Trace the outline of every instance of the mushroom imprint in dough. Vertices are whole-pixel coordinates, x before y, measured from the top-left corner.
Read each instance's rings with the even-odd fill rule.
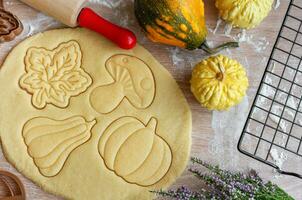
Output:
[[[97,112],[102,113],[109,113],[115,110],[123,100],[123,99],[127,99],[131,104],[133,106],[138,109],[142,109],[146,108],[151,105],[154,99],[155,93],[155,83],[154,78],[152,72],[146,63],[136,57],[122,54],[118,54],[113,56],[107,60],[105,65],[106,69],[112,78],[113,82],[109,84],[100,86],[94,89],[91,94],[90,99],[91,105]]]

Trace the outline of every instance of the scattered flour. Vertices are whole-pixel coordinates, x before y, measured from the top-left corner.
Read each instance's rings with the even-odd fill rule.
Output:
[[[267,97],[272,97],[270,98],[274,97],[275,93],[275,91],[270,88],[271,87],[267,85],[263,85],[261,89],[261,94],[265,95]],[[268,78],[264,79],[267,80],[271,81],[272,80]]]
[[[219,18],[216,23],[216,25],[214,29],[210,29],[211,32],[215,35],[227,37],[239,42],[240,43],[245,43],[252,46],[256,53],[261,53],[266,50],[269,45],[269,43],[266,38],[267,37],[256,37],[252,34],[248,34],[246,30],[247,29],[241,29],[241,31],[237,34],[235,36],[231,34],[233,28],[231,24],[226,23],[221,19]],[[225,25],[223,33],[218,34],[218,31],[219,27],[223,24]]]
[[[247,127],[247,131],[250,133],[260,133],[262,131],[262,127],[258,126],[254,126],[250,125]],[[253,116],[256,116],[257,118],[257,114],[260,120],[262,117],[265,118],[263,117],[265,116],[260,116],[260,112],[255,112],[254,110]],[[251,148],[256,148],[252,146],[251,146]]]
[[[120,4],[124,1],[122,0],[89,0],[90,3],[95,3],[105,6],[109,8],[115,8],[119,6],[120,6]]]
[[[183,55],[182,57],[180,50],[181,52],[180,48],[175,47],[171,47],[170,51],[173,65],[177,66],[178,65],[184,63],[185,59],[184,61]]]
[[[287,109],[285,109],[285,113],[289,116],[292,118],[290,119],[294,119],[295,115],[295,113],[294,112]]]
[[[272,104],[271,112],[275,114],[270,114],[269,117],[270,120],[275,123],[278,124],[282,131],[287,132],[290,127],[286,121],[280,117],[284,111],[284,113],[285,113],[292,118],[294,118],[295,114],[295,112],[289,109],[285,109],[284,107],[277,103]],[[261,94],[268,97],[273,98],[275,97],[276,100],[281,103],[284,104],[286,103],[286,105],[291,108],[296,109],[298,108],[299,102],[297,99],[284,93],[277,93],[276,95],[276,91],[272,88],[266,85],[262,85],[264,86],[261,89]],[[275,85],[279,83],[274,83],[274,81],[269,77],[271,76],[266,76],[264,80],[264,82],[265,82],[271,85]],[[265,98],[260,98],[257,103],[260,103],[260,105],[267,105],[265,104],[269,102],[262,102],[265,101],[269,101]],[[271,65],[269,70],[273,72],[275,71],[275,65],[274,61]],[[286,101],[287,97],[288,98],[287,103]]]
[[[283,112],[292,117],[292,119],[295,115],[295,113],[289,110],[284,108],[284,107],[279,104],[275,103],[277,104],[273,104],[270,112],[274,114],[269,114],[269,118],[273,123],[278,124],[278,125],[283,132],[288,133],[290,128],[290,124],[285,120],[280,117],[282,115],[282,111]]]
[[[269,68],[269,70],[274,73],[276,69],[276,64],[273,60]]]
[[[107,3],[109,2],[105,0],[90,0],[90,3],[94,3],[102,5],[106,7],[111,8],[111,4]]]
[[[258,40],[253,40],[253,37],[255,36],[251,35],[251,39],[248,41],[247,42],[252,45],[255,49],[256,52],[260,53],[266,50],[269,45],[269,43],[265,37],[259,37]]]
[[[227,36],[231,36],[231,34],[233,27],[232,25],[227,23],[225,26],[224,31],[224,35]]]
[[[217,21],[216,26],[213,31],[214,36],[215,35],[219,27],[222,22],[222,20],[220,17]]]
[[[281,170],[284,163],[287,159],[287,155],[283,152],[278,152],[278,150],[274,148],[272,148],[270,152],[270,155],[273,160],[275,163],[278,168],[279,166],[279,170],[280,168]]]
[[[289,128],[285,120],[281,119],[281,120],[280,122],[280,117],[279,117],[275,115],[271,114],[269,115],[270,121],[271,119],[274,123],[279,124],[279,126],[283,132],[287,132],[288,128]],[[273,107],[272,110],[274,109]]]
[[[23,29],[25,35],[30,36],[36,33],[54,28],[62,27],[63,25],[59,22],[57,21],[53,18],[45,15],[39,12],[34,20],[27,21],[27,20],[22,21],[24,27],[24,31]]]
[[[286,113],[287,115],[292,117],[293,119],[295,115],[295,113],[290,110],[285,108],[279,104],[275,103],[274,102],[271,108],[271,112],[275,114],[269,114],[269,118],[273,123],[278,124],[278,125],[283,132],[288,133],[290,128],[290,126],[286,120],[282,119],[278,116],[281,116],[282,112]],[[287,154],[274,148],[272,148],[270,152],[270,155],[274,163],[275,163],[281,170],[284,163],[287,159]],[[277,92],[272,88],[265,85],[264,85],[261,90],[261,94],[265,96],[272,97],[276,95],[276,99],[280,102],[281,102],[285,103],[286,99],[288,96],[284,93],[280,93],[274,94]],[[293,108],[297,108],[297,103],[294,98],[289,98],[287,104],[288,106]],[[286,136],[284,133],[278,142],[278,145],[283,146],[285,146],[286,140]],[[273,85],[278,84],[273,82],[275,81],[268,76],[266,76],[264,81],[267,83]],[[271,105],[270,104],[266,98],[261,98],[263,99],[258,99],[259,103],[263,105],[267,104]],[[275,63],[273,61],[268,71],[274,72],[276,67]],[[261,115],[258,115],[259,119],[261,118]],[[278,178],[279,176],[275,175],[274,177]],[[273,171],[277,172],[276,170]]]
[[[281,1],[279,0],[275,0],[274,9],[276,10],[280,7]]]
[[[300,125],[302,126],[302,119],[296,119],[296,122]]]
[[[287,104],[287,106],[292,108],[296,110],[297,109],[298,109],[299,104],[299,100],[292,96],[291,95],[288,99]]]
[[[241,43],[241,42],[245,42],[248,41],[246,29],[242,29],[242,30],[237,36],[237,41]]]
[[[291,110],[293,109],[297,109],[299,102],[299,101],[294,98],[295,97],[289,96],[286,105],[291,108],[293,108],[291,109],[286,108],[285,108],[279,104],[273,104],[271,111],[271,112],[275,114],[276,115],[271,114],[269,115],[270,121],[271,119],[274,123],[278,124],[282,131],[288,133],[290,128],[290,124],[285,120],[278,116],[281,116],[283,112],[284,113],[283,115],[287,114],[286,115],[291,118],[289,119],[294,119],[296,114],[294,110]],[[285,99],[288,97],[283,93],[279,93],[276,99],[283,99],[285,102]],[[267,94],[269,94],[268,92]]]
[[[269,47],[269,42],[267,41],[266,37],[257,37],[257,39],[255,39],[254,35],[250,34],[247,34],[246,30],[244,29],[235,37],[234,38],[235,40],[241,43],[245,42],[246,43],[252,46],[257,53],[260,53],[267,49],[268,45]]]
[[[12,5],[14,4],[14,2],[6,1],[4,5],[9,5],[7,6]]]
[[[234,148],[237,144],[240,135],[245,122],[245,121],[241,119],[245,119],[248,113],[249,105],[248,97],[245,97],[243,101],[237,106],[230,109],[229,111],[223,112],[214,111],[212,118],[212,127],[215,133],[213,139],[209,143],[209,151],[213,156],[221,167],[226,168],[238,168],[239,162],[239,156],[236,148]]]

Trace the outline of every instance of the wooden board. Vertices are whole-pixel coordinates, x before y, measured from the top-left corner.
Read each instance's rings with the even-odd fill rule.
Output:
[[[272,168],[249,158],[239,153],[236,148],[236,144],[240,131],[240,126],[235,126],[237,134],[229,141],[230,135],[224,135],[223,129],[220,133],[214,133],[212,126],[212,113],[200,107],[193,97],[189,90],[189,82],[191,74],[191,67],[206,56],[200,51],[189,52],[187,51],[179,51],[175,48],[170,48],[160,45],[152,43],[144,37],[135,21],[128,26],[139,36],[139,40],[172,74],[178,82],[190,104],[193,115],[193,131],[192,135],[193,141],[191,154],[209,162],[220,163],[220,159],[225,159],[225,167],[235,170],[243,170],[251,167],[257,169],[263,177],[278,184],[297,199],[302,199],[302,181],[295,178],[289,177],[273,178]],[[269,45],[263,50],[257,52],[254,47],[258,44],[242,43],[240,49],[230,51],[225,53],[241,61],[244,65],[248,65],[250,84],[248,95],[250,103],[253,99],[259,84],[269,56],[278,33],[285,13],[288,5],[288,1],[281,1],[281,5],[277,11],[272,11],[269,17],[256,29],[247,32],[250,35],[254,35],[253,40],[259,43],[261,37],[266,38]],[[41,200],[54,199],[61,199],[44,192],[37,186],[17,172],[5,159],[0,153],[0,168],[10,171],[18,175],[25,184],[28,199],[37,199]],[[26,22],[26,26],[31,23],[35,23],[38,18],[44,17],[27,6],[15,0],[4,1],[7,8],[19,16],[22,22]],[[210,29],[214,29],[217,19],[217,11],[214,6],[213,0],[205,0],[206,10],[207,24]],[[193,188],[203,185],[186,171],[173,186],[188,185]],[[27,36],[24,34],[12,42],[0,44],[0,63],[2,63],[12,46]],[[118,23],[123,23],[119,20],[111,9],[101,6],[95,5],[93,8],[106,17]],[[132,13],[127,15],[133,20],[133,10],[131,2],[119,7],[121,12]],[[214,35],[210,33],[209,40],[218,43],[230,39],[219,34]],[[217,138],[222,140],[221,147],[225,152],[216,151],[214,154],[211,145]],[[45,24],[35,29],[34,32],[41,31],[55,27],[62,27],[58,22],[53,25]],[[170,52],[175,52],[181,56],[177,65],[173,64],[177,57],[173,56]],[[191,55],[195,59],[181,60]],[[230,126],[239,122],[230,120]],[[227,162],[228,157],[234,158],[231,163]],[[241,117],[240,124],[244,123],[245,119]],[[247,108],[244,108],[245,112],[243,116],[247,116]],[[219,28],[218,33],[223,32]],[[242,112],[238,109],[239,114]],[[240,32],[236,29],[235,32]]]

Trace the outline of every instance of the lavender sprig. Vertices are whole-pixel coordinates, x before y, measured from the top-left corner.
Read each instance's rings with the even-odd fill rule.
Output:
[[[205,167],[217,176],[219,177],[219,182],[223,182],[225,186],[225,188],[229,196],[233,197],[233,198],[239,195],[242,199],[244,197],[253,198],[255,194],[259,189],[259,188],[264,186],[263,182],[256,172],[252,170],[246,175],[242,173],[238,172],[232,172],[227,170],[223,170],[218,167],[220,166],[213,166],[197,158],[193,158],[191,159],[193,163],[198,164],[204,167]],[[191,170],[190,171],[197,175],[202,173],[196,173],[197,170]],[[199,178],[204,179],[203,175]],[[220,188],[220,189],[224,189],[224,188]]]
[[[166,197],[171,197],[177,200],[206,200],[206,195],[205,197],[202,193],[194,192],[190,191],[189,189],[183,186],[175,190],[170,190],[166,192],[162,190],[158,191],[151,191],[161,196]]]
[[[258,200],[295,200],[280,188],[270,182],[266,183],[261,179],[255,170],[251,170],[247,173],[235,172],[220,169],[219,166],[214,166],[203,161],[197,158],[192,158],[191,161],[199,166],[202,166],[208,169],[210,172],[206,174],[202,173],[200,170],[192,168],[188,170],[193,174],[199,179],[203,181],[207,186],[207,190],[201,188],[198,192],[194,192],[185,187],[180,188],[175,190],[163,191],[155,191],[156,194],[166,197],[170,197],[177,200],[202,200],[206,199],[215,200],[221,199],[228,200],[248,200],[253,199]]]

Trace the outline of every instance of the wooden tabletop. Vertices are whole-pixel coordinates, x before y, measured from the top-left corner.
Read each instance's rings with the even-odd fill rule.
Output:
[[[277,10],[273,10],[263,23],[255,29],[247,31],[248,41],[241,43],[241,49],[229,50],[222,53],[239,60],[247,68],[250,82],[250,87],[248,92],[248,96],[243,103],[227,112],[220,113],[207,111],[200,106],[193,97],[189,90],[189,83],[192,67],[199,61],[207,56],[200,50],[192,52],[175,48],[152,43],[141,33],[133,14],[132,0],[92,0],[93,8],[105,17],[117,23],[130,28],[137,34],[140,43],[150,51],[171,73],[178,82],[186,97],[191,107],[193,115],[193,128],[192,137],[193,141],[191,155],[198,157],[214,164],[219,164],[225,168],[235,170],[244,170],[251,168],[258,170],[261,176],[278,184],[298,200],[302,200],[302,181],[296,178],[283,176],[278,178],[274,177],[273,169],[259,162],[249,158],[241,154],[237,151],[237,143],[250,107],[261,79],[276,38],[289,3],[288,0],[281,1],[281,5]],[[43,15],[16,0],[4,0],[5,7],[17,15],[24,25],[24,29],[23,34],[11,42],[0,44],[0,64],[4,61],[5,57],[12,47],[25,38],[35,33],[59,27],[63,27],[63,25],[50,18]],[[8,163],[0,151],[0,168],[13,172],[19,177],[25,185],[28,199],[46,200],[49,199],[61,199],[43,191],[29,180],[24,177],[19,173]],[[207,24],[210,33],[208,39],[210,43],[217,44],[231,39],[223,34],[224,24],[220,26],[215,35],[210,31],[215,28],[217,20],[217,11],[215,8],[213,0],[205,0],[206,10]],[[187,185],[192,188],[196,188],[203,185],[186,171],[173,186]],[[231,36],[236,37],[240,30],[232,30]]]

